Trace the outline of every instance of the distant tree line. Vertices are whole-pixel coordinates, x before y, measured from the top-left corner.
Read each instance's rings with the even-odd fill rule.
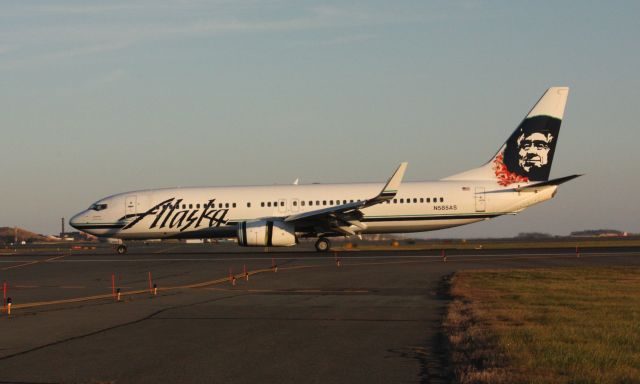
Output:
[[[546,233],[536,232],[520,232],[516,237],[516,238],[523,239],[544,239],[553,238],[554,236],[550,234]]]
[[[617,230],[611,229],[596,229],[594,230],[587,230],[571,232],[570,236],[582,237],[615,236],[621,236],[625,235],[625,232]]]

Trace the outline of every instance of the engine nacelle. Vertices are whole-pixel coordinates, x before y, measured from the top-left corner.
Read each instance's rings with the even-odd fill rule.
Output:
[[[238,227],[237,235],[238,239],[238,244],[242,246],[258,246],[262,247],[269,246],[292,246],[296,244],[295,227],[291,224],[279,221],[258,220],[256,221],[241,222]]]

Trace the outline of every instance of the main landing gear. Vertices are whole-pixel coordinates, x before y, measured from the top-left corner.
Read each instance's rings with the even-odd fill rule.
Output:
[[[117,246],[116,251],[119,254],[125,254],[127,251],[127,247],[123,244],[121,244]]]
[[[326,252],[330,250],[331,244],[330,240],[324,237],[320,237],[315,244],[315,247],[318,252]]]

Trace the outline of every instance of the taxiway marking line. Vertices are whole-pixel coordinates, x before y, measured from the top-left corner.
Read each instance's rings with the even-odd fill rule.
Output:
[[[4,270],[2,271],[18,268],[25,267],[31,265],[42,263],[51,262],[65,257],[67,255],[61,255],[42,260],[35,260],[28,262],[16,265],[1,268],[0,270]]]
[[[33,289],[37,288],[58,289],[81,289],[94,288],[95,290],[95,287],[90,287],[79,285],[60,285],[62,286],[56,285],[29,285],[21,284],[23,285],[17,284],[19,285],[13,285],[13,288],[18,289]],[[122,288],[131,288],[133,287],[126,286],[124,287],[119,287]],[[110,287],[105,287],[104,289],[106,290],[112,288]]]

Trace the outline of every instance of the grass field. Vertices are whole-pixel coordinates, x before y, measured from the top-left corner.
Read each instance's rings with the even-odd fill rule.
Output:
[[[443,249],[474,250],[526,249],[567,249],[567,251],[575,251],[576,247],[580,249],[592,248],[633,247],[640,247],[640,238],[592,239],[577,238],[575,239],[549,240],[540,241],[526,240],[497,240],[493,239],[479,240],[470,240],[430,241],[426,242],[418,241],[414,244],[408,244],[402,241],[393,246],[391,241],[383,242],[365,242],[360,244],[348,242],[344,244],[337,244],[332,249],[344,251],[373,251],[396,250],[439,250]]]
[[[444,326],[450,341],[452,362],[457,380],[464,383],[640,383],[640,268],[557,268],[529,270],[473,271],[456,273],[451,281],[451,291],[454,298],[448,312]]]

